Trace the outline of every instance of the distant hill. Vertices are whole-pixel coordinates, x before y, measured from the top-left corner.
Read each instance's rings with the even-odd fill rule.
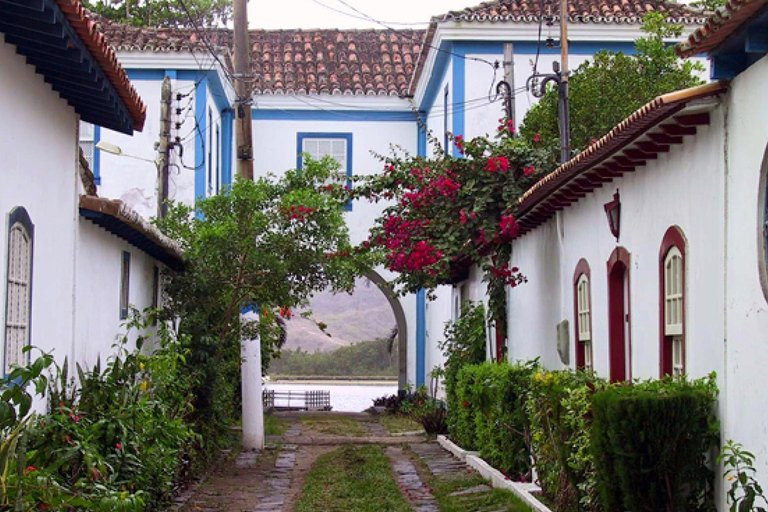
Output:
[[[317,351],[324,352],[330,351],[362,341],[368,341],[388,336],[396,324],[394,315],[383,293],[371,282],[366,279],[357,280],[354,294],[333,294],[329,292],[318,293],[312,299],[310,308],[313,314],[312,319],[305,319],[296,314],[287,324],[287,342],[284,348],[291,349],[301,348],[302,351],[313,352]],[[318,329],[314,321],[325,322],[328,326],[326,331],[330,337]]]

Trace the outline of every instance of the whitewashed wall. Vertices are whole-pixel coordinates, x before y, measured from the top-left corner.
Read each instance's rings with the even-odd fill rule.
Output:
[[[659,255],[663,236],[669,227],[678,226],[686,237],[687,374],[699,378],[713,371],[722,372],[723,313],[722,308],[724,254],[723,250],[724,208],[722,163],[723,108],[713,111],[711,127],[699,127],[696,137],[686,137],[684,146],[672,146],[671,151],[604,186],[559,213],[557,217],[513,242],[512,262],[530,279],[528,283],[510,291],[509,315],[510,357],[513,361],[541,355],[544,366],[554,369],[562,367],[556,351],[556,324],[566,318],[570,324],[571,368],[575,365],[573,276],[579,259],[586,258],[591,270],[593,350],[595,370],[606,378],[609,373],[607,280],[607,260],[618,245],[630,252],[632,376],[640,378],[659,377]],[[611,200],[617,188],[621,192],[621,236],[618,244],[610,233],[603,206]]]
[[[129,305],[141,311],[153,305],[153,274],[155,266],[161,266],[152,257],[88,220],[81,217],[77,224],[78,236],[75,345],[73,357],[76,362],[92,366],[100,356],[103,365],[112,352],[117,336],[125,333],[125,320],[120,320],[120,299],[123,250],[130,253]],[[135,342],[135,331],[129,342]]]
[[[765,291],[761,287],[758,262],[759,246],[762,242],[761,229],[763,204],[758,199],[766,186],[766,145],[768,141],[768,105],[765,100],[765,92],[768,87],[768,59],[765,57],[733,80],[726,104],[728,110],[727,133],[728,146],[725,182],[727,189],[727,236],[725,243],[728,264],[725,270],[727,295],[725,316],[726,330],[725,337],[727,372],[723,375],[721,389],[727,420],[723,425],[723,439],[733,439],[757,455],[756,466],[758,477],[764,489],[768,482],[768,396],[765,392],[768,353],[765,349],[768,339],[768,308]]]
[[[131,82],[147,106],[145,125],[142,132],[137,132],[130,136],[106,129],[101,129],[101,140],[120,147],[124,154],[142,158],[150,161],[110,154],[104,151],[100,152],[100,166],[101,184],[98,188],[99,196],[121,200],[146,219],[157,215],[157,168],[153,162],[158,155],[154,144],[159,141],[160,125],[160,104],[162,80],[135,80]],[[170,175],[169,198],[189,205],[194,204],[195,194],[195,148],[194,101],[192,101],[192,117],[187,117],[181,130],[177,131],[172,126],[172,137],[178,136],[185,138],[191,133],[191,137],[184,142],[184,154],[183,163],[174,150]],[[172,80],[173,92],[182,91],[186,93],[193,89],[194,82],[190,80]],[[173,107],[177,104],[174,96]],[[187,105],[188,99],[182,103]],[[179,116],[174,115],[174,120]]]
[[[0,34],[0,118],[2,135],[0,143],[2,185],[0,189],[0,213],[2,217],[0,236],[0,316],[3,320],[0,339],[5,340],[5,326],[7,266],[8,215],[13,208],[19,206],[26,208],[35,227],[32,284],[32,310],[31,343],[45,351],[55,350],[56,357],[71,356],[74,331],[73,291],[75,276],[75,240],[74,227],[77,217],[76,149],[77,117],[74,111],[15,51],[14,47],[5,43]]]
[[[439,142],[442,147],[444,144],[445,122],[446,117],[444,108],[446,104],[445,99],[444,92],[446,85],[449,87],[447,108],[448,116],[447,130],[453,132],[453,118],[454,112],[452,74],[453,70],[452,63],[448,63],[445,73],[440,83],[434,102],[425,119],[428,130]],[[428,143],[427,148],[427,156],[431,157],[433,155],[435,148],[433,144]],[[449,147],[449,151],[453,150]]]

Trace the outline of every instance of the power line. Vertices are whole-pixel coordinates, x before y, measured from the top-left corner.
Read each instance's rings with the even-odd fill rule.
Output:
[[[341,14],[355,19],[363,20],[368,21],[372,21],[369,17],[365,15],[361,16],[356,15],[340,9],[335,8],[318,0],[311,0],[315,3],[327,9]],[[414,26],[429,25],[429,22],[406,22],[386,21],[385,23],[391,25],[410,26]]]

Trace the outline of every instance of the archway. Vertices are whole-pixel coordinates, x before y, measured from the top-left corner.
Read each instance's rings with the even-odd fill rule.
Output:
[[[403,390],[407,388],[407,323],[404,311],[397,295],[394,291],[389,283],[374,270],[365,275],[372,282],[381,290],[391,307],[394,314],[397,328],[398,356],[398,389]]]
[[[630,325],[630,254],[624,247],[617,247],[611,255],[607,263],[608,283],[610,375],[611,382],[618,382],[631,380],[631,332]]]

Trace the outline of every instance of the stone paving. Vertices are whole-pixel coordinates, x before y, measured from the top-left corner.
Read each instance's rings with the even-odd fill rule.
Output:
[[[386,453],[392,462],[393,468],[398,484],[407,497],[415,512],[439,512],[439,508],[430,490],[422,481],[413,462],[407,457],[401,447],[390,446],[386,449]]]
[[[392,437],[379,422],[366,417],[353,416],[367,431],[366,437],[317,436],[303,428],[299,416],[288,417],[289,425],[284,436],[268,438],[268,449],[261,452],[244,452],[222,464],[205,483],[189,493],[191,497],[179,508],[183,512],[293,512],[303,486],[304,476],[319,455],[331,451],[344,444],[382,444],[392,463],[393,474],[403,493],[407,497],[414,512],[440,512],[431,490],[422,480],[414,460],[414,453],[434,476],[468,472],[467,466],[434,442],[428,442],[424,437]],[[467,495],[490,491],[486,484],[453,493],[458,499]]]

